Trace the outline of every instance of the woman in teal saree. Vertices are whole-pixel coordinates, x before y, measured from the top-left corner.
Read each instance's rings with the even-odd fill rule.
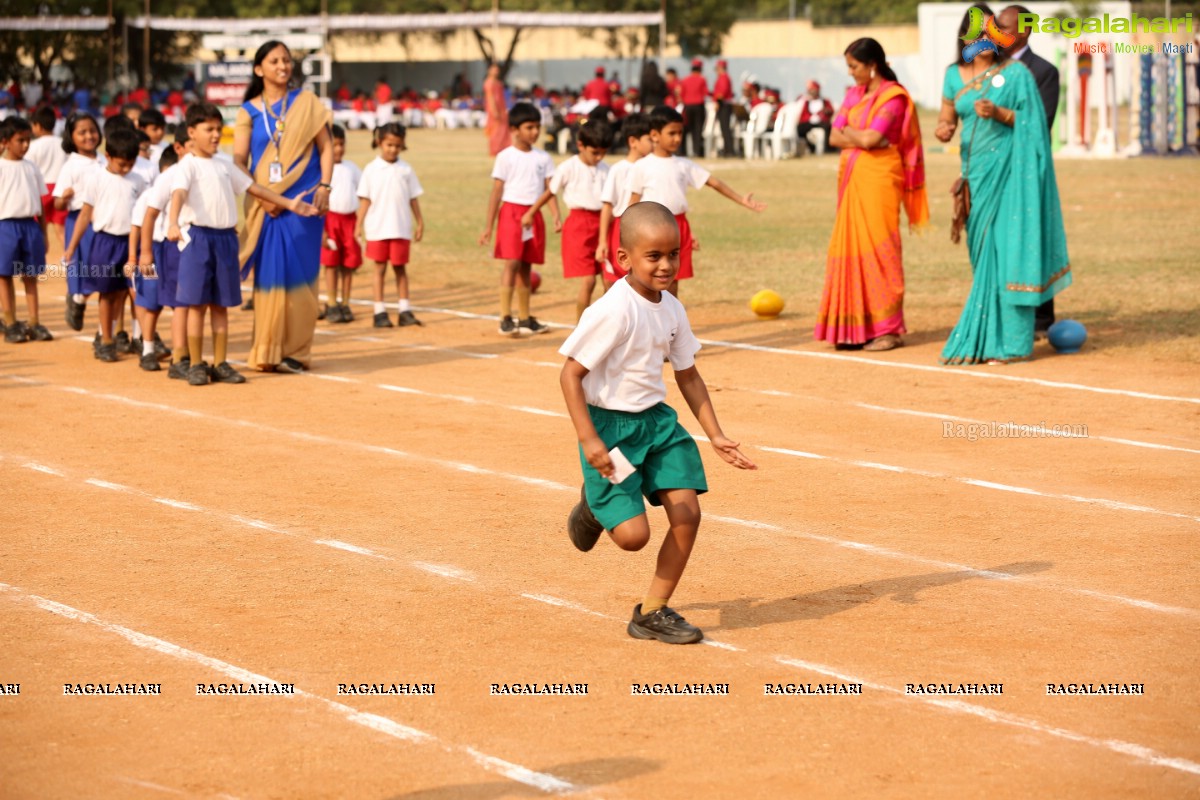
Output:
[[[1072,281],[1060,204],[1043,108],[1034,79],[1024,65],[987,50],[977,54],[969,64],[961,60],[946,70],[942,108],[935,136],[947,143],[961,120],[961,168],[969,183],[971,206],[966,223],[967,243],[974,276],[967,303],[943,350],[940,361],[946,364],[1004,363],[1030,358],[1033,348],[1036,307],[1067,287]]]

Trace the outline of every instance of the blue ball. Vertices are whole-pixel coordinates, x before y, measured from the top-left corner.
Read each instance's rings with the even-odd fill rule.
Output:
[[[1087,331],[1083,324],[1074,320],[1062,320],[1052,324],[1048,330],[1048,339],[1051,345],[1060,353],[1069,354],[1078,352],[1087,339]]]

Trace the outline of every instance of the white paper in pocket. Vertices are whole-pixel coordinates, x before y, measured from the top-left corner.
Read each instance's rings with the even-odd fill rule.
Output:
[[[522,227],[522,242],[527,242],[533,240],[534,236],[534,230],[532,226]]]
[[[614,447],[609,453],[611,459],[614,467],[614,472],[608,479],[611,483],[616,484],[622,483],[636,472],[636,470],[619,448]]]
[[[181,228],[181,237],[178,243],[178,248],[181,252],[190,244],[191,238],[189,232],[189,226],[185,226]]]

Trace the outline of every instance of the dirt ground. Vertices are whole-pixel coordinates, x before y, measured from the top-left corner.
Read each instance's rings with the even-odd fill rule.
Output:
[[[700,309],[691,321],[706,345],[698,359],[725,429],[761,467],[752,474],[729,469],[702,443],[711,489],[694,559],[671,605],[707,632],[708,646],[675,647],[628,638],[623,625],[648,585],[658,544],[632,555],[604,540],[588,555],[572,549],[564,528],[581,476],[557,381],[558,348],[573,317],[573,290],[559,279],[535,297],[535,314],[560,325],[546,336],[516,340],[496,336],[492,286],[422,285],[413,294],[424,328],[372,330],[366,281],[360,281],[354,324],[319,324],[313,372],[301,376],[251,373],[246,385],[197,387],[138,370],[135,358],[102,365],[62,322],[61,286],[46,283],[46,314],[58,341],[0,346],[0,508],[0,685],[20,684],[19,694],[0,694],[0,796],[7,798],[367,798],[469,800],[566,794],[588,798],[981,797],[1194,797],[1200,794],[1200,706],[1197,690],[1200,385],[1195,371],[1127,359],[1056,356],[1042,343],[1029,364],[951,369],[936,367],[941,342],[918,334],[892,354],[837,353],[779,322]],[[1086,435],[1000,438],[944,435],[980,423],[1086,426]],[[293,683],[294,695],[198,696],[196,684]],[[153,696],[64,696],[63,684],[162,684]],[[1047,684],[1144,684],[1142,695],[1048,696]],[[493,696],[491,684],[587,684],[587,695]],[[338,695],[338,684],[435,684],[433,695]],[[861,684],[861,694],[766,696],[765,684]],[[633,684],[728,684],[727,695],[633,695]],[[906,694],[906,684],[1003,684],[1002,695]],[[252,314],[232,311],[231,351],[240,358],[249,348]],[[685,426],[700,432],[673,390]]]

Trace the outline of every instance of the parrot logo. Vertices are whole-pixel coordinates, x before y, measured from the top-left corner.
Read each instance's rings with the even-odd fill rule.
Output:
[[[1015,37],[1000,30],[993,15],[986,15],[979,7],[971,7],[968,13],[968,30],[961,38],[966,44],[962,52],[964,61],[970,63],[981,51],[990,50],[999,56],[1001,50],[1010,47],[1015,41]]]

